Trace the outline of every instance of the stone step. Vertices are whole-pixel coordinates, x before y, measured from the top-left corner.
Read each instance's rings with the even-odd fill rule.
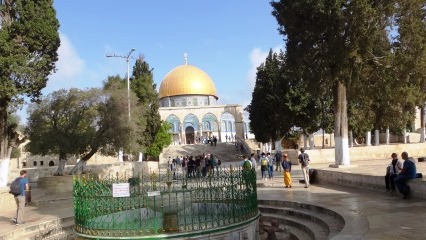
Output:
[[[318,232],[319,230],[327,236],[322,239],[329,239],[334,237],[340,234],[345,225],[345,222],[342,216],[336,212],[326,208],[309,204],[303,203],[285,201],[271,200],[259,200],[259,209],[262,214],[274,214],[286,219],[289,222],[294,221],[294,219],[302,220],[312,222],[316,224],[314,232]],[[315,239],[319,239],[319,236],[315,236]],[[297,225],[293,223],[295,228],[297,228]]]
[[[307,214],[322,221],[326,224],[325,226],[329,227],[330,232],[331,236],[333,236],[342,231],[345,225],[345,220],[342,215],[330,209],[319,206],[303,203],[284,201],[259,200],[258,202],[259,206],[267,207],[279,210],[288,214],[298,215],[300,212],[300,216],[303,216]]]
[[[311,221],[316,223],[322,226],[328,233],[328,237],[332,237],[340,233],[343,228],[344,224],[340,218],[335,218],[335,217],[325,213],[317,212],[314,210],[303,210],[301,209],[297,210],[290,208],[286,207],[282,207],[263,205],[259,205],[259,210],[263,213],[273,213],[282,215],[287,216],[293,216]]]
[[[20,239],[18,240],[30,239],[32,240],[37,239],[48,239],[42,237],[47,237],[64,234],[68,234],[72,229],[74,225],[74,216],[63,218],[59,218],[48,220],[38,224],[32,225],[24,224],[16,227],[16,229],[0,235],[0,239],[5,240]]]
[[[263,199],[258,201],[259,205],[265,205],[274,206],[278,208],[283,207],[291,208],[295,210],[299,210],[312,211],[312,214],[319,213],[331,216],[336,219],[336,225],[332,225],[336,228],[331,229],[331,234],[327,237],[334,240],[358,240],[364,239],[365,234],[369,231],[369,223],[367,218],[361,213],[357,211],[350,211],[348,212],[346,207],[334,207],[331,209],[321,206],[301,202],[297,202],[278,200],[267,200]],[[342,228],[339,232],[336,231]]]
[[[278,222],[282,226],[288,226],[289,232],[293,234],[297,239],[306,240],[318,240],[327,239],[328,234],[324,230],[322,227],[315,223],[310,221],[291,216],[284,216],[279,214],[265,213],[261,213],[261,218],[266,222],[271,222],[274,220]],[[296,229],[299,231],[294,231]]]
[[[218,143],[217,146],[211,146],[208,144],[203,144],[181,145],[172,145],[163,150],[163,159],[168,159],[170,156],[171,160],[177,156],[195,155],[199,155],[204,153],[207,154],[211,153],[217,156],[224,162],[230,162],[241,161],[241,153],[238,148],[237,150],[234,145],[230,143]]]
[[[65,197],[60,197],[56,198],[48,198],[33,200],[29,203],[30,206],[34,206],[37,207],[54,204],[65,204],[68,206],[72,206],[73,202],[73,198]]]
[[[70,240],[75,239],[75,237],[73,231],[74,226],[74,222],[70,223],[72,224],[64,224],[60,226],[54,227],[47,229],[39,231],[38,233],[34,235],[34,233],[30,233],[24,236],[22,236],[18,239],[27,240],[52,240],[63,239]]]

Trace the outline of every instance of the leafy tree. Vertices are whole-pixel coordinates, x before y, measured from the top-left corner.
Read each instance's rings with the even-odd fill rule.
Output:
[[[154,144],[156,136],[161,127],[161,118],[159,112],[159,101],[158,94],[156,90],[156,85],[153,80],[153,69],[150,69],[149,64],[141,57],[136,60],[131,79],[131,88],[138,98],[140,103],[143,107],[142,115],[140,119],[141,123],[141,126],[144,126],[141,137],[139,139],[141,145],[145,148],[150,147],[151,144]]]
[[[101,151],[105,154],[115,154],[117,148],[130,145],[134,142],[130,133],[137,130],[135,125],[128,121],[127,114],[123,109],[127,109],[126,92],[115,89],[110,87],[109,91],[102,91],[99,89],[92,89],[85,91],[77,89],[63,90],[56,91],[46,97],[38,104],[30,105],[28,125],[26,131],[29,137],[30,141],[27,146],[27,150],[33,154],[47,155],[48,154],[59,154],[60,164],[56,173],[62,176],[64,164],[70,155],[75,155],[80,156],[80,161],[72,171],[72,173],[86,163],[96,152]],[[137,110],[134,105],[133,109]]]
[[[280,135],[281,129],[284,125],[281,116],[282,99],[279,93],[281,90],[280,82],[281,76],[280,66],[281,68],[280,60],[278,54],[273,52],[272,48],[264,62],[257,68],[256,83],[252,95],[252,100],[245,110],[249,112],[250,128],[255,135],[257,141],[263,142],[263,143],[280,139]]]
[[[400,85],[398,89],[398,95],[400,98],[400,108],[402,109],[400,117],[402,121],[401,126],[403,126],[413,118],[415,113],[415,106],[422,108],[421,121],[421,127],[424,128],[424,111],[426,99],[425,90],[426,92],[426,2],[423,0],[413,0],[407,1],[401,0],[397,0],[395,5],[396,7],[396,13],[394,17],[397,33],[393,40],[392,51],[395,57],[394,60],[395,77],[400,80]]]
[[[287,55],[287,67],[305,79],[311,82],[310,86],[318,86],[333,89],[334,118],[334,133],[336,145],[335,150],[336,164],[350,164],[348,145],[347,91],[347,87],[353,82],[362,82],[367,81],[362,69],[372,61],[380,61],[380,56],[374,56],[373,50],[378,39],[370,36],[381,35],[388,25],[392,1],[378,1],[374,0],[358,1],[336,0],[332,1],[322,0],[313,1],[309,0],[292,1],[288,0],[272,1],[273,13],[277,20],[280,33],[285,36]],[[315,77],[305,78],[310,75]]]
[[[57,60],[57,50],[60,44],[58,31],[59,25],[53,5],[53,1],[49,0],[0,0],[0,7],[0,122],[0,187],[6,186],[8,171],[8,164],[12,148],[22,143],[24,139],[20,139],[17,133],[15,124],[9,124],[7,120],[10,113],[23,102],[24,95],[33,101],[37,101],[41,94],[41,89],[45,87],[48,75],[55,69],[55,63]]]
[[[151,156],[159,156],[163,149],[168,146],[172,143],[172,137],[169,130],[170,130],[171,126],[166,122],[162,121],[160,127],[160,128],[155,137],[153,141],[150,145],[147,150],[147,154]]]

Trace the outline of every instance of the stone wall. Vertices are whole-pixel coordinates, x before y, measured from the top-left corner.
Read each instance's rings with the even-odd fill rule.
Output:
[[[10,210],[11,209],[15,209],[16,207],[16,203],[14,197],[9,192],[9,187],[3,187],[1,188],[0,189],[0,211]]]
[[[110,174],[114,175],[118,172],[120,176],[125,174],[131,176],[140,172],[155,171],[158,169],[158,162],[118,162],[110,164],[94,164],[89,161],[87,164],[87,171],[91,170],[90,173],[100,178],[104,178]],[[30,183],[36,183],[40,177],[51,177],[55,171],[56,171],[57,167],[40,167],[36,168],[25,168]],[[18,175],[21,169],[10,169],[8,180],[9,185]],[[70,172],[74,165],[69,165],[65,167],[65,172]]]
[[[54,165],[54,166],[58,166],[59,160],[57,155],[48,155],[44,156],[38,155],[32,155],[24,151],[19,159],[12,159],[10,166],[12,168],[21,168],[44,167],[48,167],[51,161]],[[118,161],[118,157],[114,156],[104,156],[99,154],[95,154],[89,161],[94,164],[106,164],[113,163]],[[66,164],[73,165],[77,162],[77,158],[74,156],[70,156]]]
[[[327,147],[333,147],[335,146],[334,139],[334,134],[330,134],[326,133],[325,135],[321,134],[314,134],[314,147],[322,147],[323,145],[323,136],[324,138],[324,146]],[[420,142],[420,134],[418,133],[407,132],[407,143],[416,143]],[[390,143],[402,143],[405,141],[404,140],[402,135],[398,135],[390,134]],[[380,144],[385,144],[386,142],[386,133],[380,133],[379,136],[379,140]],[[303,147],[304,145],[304,140],[303,136],[301,136],[298,143],[299,147]],[[308,138],[306,138],[308,148],[310,148]],[[373,135],[371,139],[372,141],[373,142],[370,144],[374,144],[374,140]],[[374,130],[370,133],[374,134]]]
[[[352,162],[367,160],[390,159],[390,155],[394,152],[400,155],[403,151],[407,151],[410,156],[417,157],[422,156],[426,156],[426,143],[413,143],[411,144],[393,144],[389,145],[369,146],[360,146],[349,148],[349,152],[350,156]],[[335,148],[328,148],[326,149],[320,149],[306,150],[310,157],[312,163],[335,163]],[[286,149],[282,152],[288,152],[292,162],[297,163],[297,150],[288,150]]]
[[[328,184],[353,187],[377,191],[384,191],[385,187],[384,176],[376,176],[353,173],[342,172],[322,169],[317,171],[316,178],[316,184]],[[421,199],[426,199],[426,182],[422,179],[414,179],[407,182],[410,187],[410,196]]]

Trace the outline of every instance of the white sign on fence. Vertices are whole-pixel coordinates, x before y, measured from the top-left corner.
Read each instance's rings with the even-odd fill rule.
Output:
[[[151,191],[153,192],[149,192],[147,193],[148,197],[156,196],[160,196],[161,195],[160,191]]]
[[[113,183],[112,189],[113,195],[113,197],[130,197],[130,190],[129,183]]]

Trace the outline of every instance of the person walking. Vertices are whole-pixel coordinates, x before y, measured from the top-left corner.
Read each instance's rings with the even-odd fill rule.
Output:
[[[404,159],[403,166],[403,168],[400,173],[395,179],[395,184],[399,192],[403,195],[403,199],[407,199],[410,191],[410,187],[407,184],[408,181],[416,178],[416,173],[417,175],[415,161],[413,158],[409,157],[407,152],[403,152],[401,155],[402,159]]]
[[[252,153],[251,155],[250,162],[251,160],[253,170],[256,170],[257,166],[256,159],[254,157],[254,153]]]
[[[277,153],[275,155],[275,164],[276,166],[275,170],[277,173],[278,169],[281,173],[282,158],[282,155],[281,151],[277,151]]]
[[[401,171],[403,167],[403,164],[401,160],[399,160],[396,153],[392,153],[391,158],[392,156],[392,160],[390,164],[387,168],[386,174],[385,177],[385,184],[387,192],[391,191],[392,192],[396,191],[395,190],[395,184],[394,180],[398,175]]]
[[[274,166],[274,160],[270,153],[268,151],[267,155],[268,163],[268,169],[269,179],[273,179],[274,178],[273,174]]]
[[[26,191],[29,191],[29,182],[27,178],[27,171],[25,170],[21,170],[20,172],[20,176],[16,179],[14,180],[19,182],[19,187],[20,193],[16,195],[14,195],[15,201],[17,205],[16,218],[13,219],[13,222],[17,225],[23,224],[24,222],[24,218],[26,198]]]
[[[287,154],[285,153],[283,156],[282,166],[284,173],[284,182],[285,188],[292,188],[292,181],[290,171],[291,173],[291,165],[292,165],[290,160],[289,159]]]
[[[310,161],[309,156],[307,153],[306,154],[304,148],[300,148],[300,152],[301,152],[298,157],[298,161],[301,165],[301,169],[304,177],[305,184],[305,188],[307,188],[309,187],[309,183],[310,179],[309,178],[309,165]]]
[[[261,155],[260,161],[261,169],[261,173],[262,179],[266,181],[267,179],[268,164],[268,160],[263,152]]]
[[[252,163],[248,158],[247,156],[244,156],[243,160],[240,165],[241,165],[241,169],[245,171],[251,171],[252,169]]]

